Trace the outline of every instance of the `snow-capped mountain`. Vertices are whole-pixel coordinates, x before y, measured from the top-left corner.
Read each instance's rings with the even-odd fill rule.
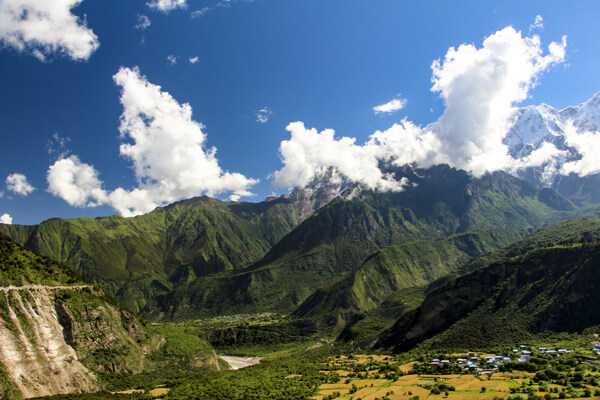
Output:
[[[509,147],[510,154],[516,159],[523,159],[529,155],[535,150],[539,149],[546,143],[551,143],[559,150],[564,152],[561,156],[555,157],[540,167],[526,168],[518,171],[516,174],[539,187],[551,187],[559,191],[561,183],[565,183],[565,177],[559,169],[567,162],[580,159],[582,155],[568,142],[567,130],[570,123],[579,133],[600,131],[600,92],[589,100],[579,105],[558,110],[546,104],[524,107],[517,110],[514,115],[514,124],[503,142]],[[574,180],[584,180],[572,174],[568,179],[571,187]],[[589,174],[586,178],[590,178]]]

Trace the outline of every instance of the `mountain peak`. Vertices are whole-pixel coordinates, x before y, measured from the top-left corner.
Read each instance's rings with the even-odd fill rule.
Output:
[[[557,181],[561,179],[560,171],[562,165],[566,162],[581,158],[581,154],[574,148],[569,145],[566,136],[567,127],[571,124],[580,132],[595,132],[600,130],[600,93],[596,93],[592,98],[581,104],[564,108],[560,111],[547,104],[542,104],[538,106],[529,106],[518,109],[513,116],[513,124],[504,141],[507,146],[512,157],[516,159],[522,159],[528,156],[535,150],[539,149],[547,143],[554,145],[558,150],[565,152],[565,156],[553,159],[540,167],[530,167],[517,171],[517,175],[539,187],[556,187]],[[577,176],[572,179],[579,179]]]
[[[304,187],[295,187],[290,195],[290,199],[296,203],[297,208],[300,212],[301,218],[305,218],[340,195],[352,185],[338,171],[333,168],[328,168],[313,179],[309,184]]]

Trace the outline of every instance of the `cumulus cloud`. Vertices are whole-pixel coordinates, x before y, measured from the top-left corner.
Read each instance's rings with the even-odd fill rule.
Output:
[[[534,30],[542,30],[544,27],[543,18],[540,14],[536,15],[534,22],[529,26],[529,30],[530,32]]]
[[[190,57],[188,61],[190,62],[188,63],[194,64],[198,62],[199,61],[199,57],[197,56],[193,57]]]
[[[186,0],[154,0],[145,4],[149,7],[160,12],[167,13],[178,8],[187,8]]]
[[[371,135],[368,144],[379,149],[378,154],[379,158],[383,160],[389,161],[393,164],[399,166],[412,163],[425,163],[426,160],[434,159],[436,155],[443,152],[442,144],[436,136],[431,131],[423,130],[405,118],[399,123],[394,124],[392,127],[384,131],[377,131]]]
[[[12,222],[13,219],[9,214],[5,213],[1,215],[0,216],[0,223],[9,225],[13,223]]]
[[[115,82],[122,88],[121,102],[124,109],[121,119],[120,131],[123,139],[132,141],[121,145],[120,150],[121,154],[132,161],[136,175],[142,187],[153,192],[155,198],[160,201],[171,201],[204,193],[212,195],[226,191],[232,191],[241,196],[249,195],[248,188],[257,182],[238,173],[224,172],[218,164],[215,147],[204,150],[206,138],[202,125],[192,119],[192,110],[189,104],[179,104],[169,93],[161,91],[161,87],[148,82],[138,69],[121,68],[114,78]]]
[[[271,110],[267,107],[264,107],[258,111],[256,115],[256,121],[263,124],[268,122],[271,115],[273,114]]]
[[[102,188],[102,183],[99,178],[99,173],[94,167],[88,164],[81,162],[77,156],[71,155],[70,157],[58,160],[51,166],[47,172],[48,192],[61,198],[71,205],[80,207],[87,206],[95,206],[106,203],[107,199],[107,194]]]
[[[302,121],[289,124],[286,128],[291,134],[291,139],[281,142],[280,151],[284,167],[273,174],[275,185],[281,187],[304,186],[313,179],[331,168],[340,173],[351,181],[363,183],[370,189],[400,191],[405,182],[397,182],[390,174],[384,174],[378,166],[382,155],[382,149],[372,141],[361,146],[356,144],[354,138],[344,137],[336,139],[334,130],[328,129],[318,132],[315,128],[307,129]]]
[[[99,45],[98,39],[91,29],[87,28],[85,21],[70,12],[84,0],[5,0],[0,5],[0,41],[5,47],[12,48],[20,52],[29,53],[44,62],[51,54],[57,53],[67,56],[76,61],[87,60]]]
[[[137,23],[134,27],[135,29],[144,30],[151,26],[151,20],[145,15],[138,15],[137,18]]]
[[[25,175],[17,173],[12,174],[7,176],[6,181],[6,185],[7,189],[13,192],[22,196],[27,196],[36,189],[33,186],[29,184]]]
[[[390,114],[395,112],[401,109],[406,105],[407,101],[403,99],[396,98],[386,103],[373,107],[373,109],[376,114]]]
[[[90,206],[107,203],[124,216],[133,216],[148,212],[158,206],[178,200],[204,194],[212,196],[229,191],[234,199],[253,195],[248,189],[258,181],[238,173],[232,173],[222,170],[216,157],[216,148],[205,148],[206,137],[202,124],[192,119],[192,109],[188,103],[181,104],[159,86],[151,83],[135,68],[122,68],[112,77],[121,90],[121,103],[123,107],[119,129],[121,136],[120,154],[131,162],[138,186],[132,189],[118,188],[109,193],[103,189],[98,172],[91,166],[82,162],[75,156],[57,161],[48,171],[47,178],[50,192],[75,206]]]
[[[336,139],[332,130],[320,132],[306,129],[301,122],[290,124],[287,129],[293,134],[290,139],[281,143],[280,152],[284,167],[274,174],[274,183],[279,187],[304,186],[320,171],[333,166],[348,179],[378,189],[398,189],[399,185],[379,170],[380,163],[389,162],[398,165],[412,163],[424,168],[443,163],[468,171],[477,176],[500,169],[512,170],[524,166],[541,165],[560,154],[555,147],[546,146],[534,152],[525,160],[516,160],[511,157],[503,140],[509,129],[515,104],[524,100],[542,73],[552,65],[563,61],[565,56],[566,37],[559,43],[551,42],[545,55],[538,36],[524,37],[511,26],[486,37],[481,48],[469,43],[450,48],[444,58],[432,62],[432,91],[439,94],[445,104],[445,111],[438,121],[422,129],[406,120],[385,131],[376,131],[364,145],[357,145],[353,138],[343,137]]]
[[[583,176],[594,174],[600,172],[600,164],[597,157],[600,153],[600,132],[584,132],[578,133],[572,123],[568,123],[565,129],[566,144],[571,147],[575,148],[581,156],[580,159],[567,162],[562,165],[559,173],[566,175],[573,173]]]

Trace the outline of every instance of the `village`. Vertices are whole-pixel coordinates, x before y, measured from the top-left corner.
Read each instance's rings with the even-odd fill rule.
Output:
[[[487,354],[479,356],[473,355],[467,358],[457,358],[453,361],[446,359],[433,359],[429,364],[431,367],[442,366],[452,363],[469,371],[474,371],[480,374],[488,374],[496,372],[503,365],[508,362],[519,362],[523,363],[528,362],[533,355],[545,356],[549,357],[572,353],[572,350],[564,349],[550,349],[546,347],[538,347],[537,351],[528,349],[527,345],[520,345],[518,349],[513,349],[511,353],[506,355]],[[593,354],[600,354],[600,342],[596,341],[591,343],[594,345]]]
[[[360,400],[404,400],[449,398],[454,399],[525,399],[581,398],[600,395],[600,340],[579,344],[572,348],[520,345],[497,354],[472,352],[448,354],[443,357],[433,358],[423,355],[411,361],[401,356],[369,355],[355,355],[330,357],[329,362],[323,365],[321,373],[327,376],[327,383],[320,386],[318,395],[314,396],[313,400],[349,399]]]

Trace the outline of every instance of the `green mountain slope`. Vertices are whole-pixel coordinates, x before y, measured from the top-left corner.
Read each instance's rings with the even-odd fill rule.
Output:
[[[56,285],[75,285],[88,284],[85,280],[71,269],[46,257],[24,249],[6,236],[0,233],[0,286],[19,286],[35,284]]]
[[[361,266],[354,270],[345,278],[329,286],[319,289],[294,311],[296,317],[311,317],[320,316],[336,324],[346,322],[356,314],[368,312],[378,306],[391,295],[401,289],[424,286],[446,275],[473,258],[505,246],[528,235],[528,230],[503,229],[501,230],[458,234],[436,240],[411,242],[400,245],[389,246],[367,258]]]
[[[474,178],[465,173],[442,165],[423,171],[406,173],[414,184],[401,193],[362,192],[359,196],[349,194],[347,199],[337,199],[320,210],[277,243],[261,261],[254,265],[253,269],[268,268],[285,264],[296,263],[302,264],[302,257],[314,258],[316,253],[324,253],[323,257],[333,256],[336,262],[332,267],[339,272],[347,271],[359,265],[369,255],[386,246],[424,239],[434,239],[456,233],[504,228],[514,228],[525,229],[538,226],[559,218],[564,205],[558,201],[548,201],[547,190],[540,191],[523,181],[502,172],[486,175],[480,179]],[[555,194],[556,200],[562,198]]]
[[[0,226],[0,230],[27,247],[62,262],[101,287],[131,309],[147,316],[172,318],[266,310],[291,312],[318,288],[337,281],[362,264],[365,258],[386,247],[419,240],[431,240],[460,232],[513,228],[521,229],[540,226],[550,221],[566,218],[577,211],[571,203],[554,192],[536,189],[525,182],[501,172],[474,178],[464,172],[443,165],[424,170],[416,170],[406,167],[396,170],[397,178],[407,177],[411,183],[402,193],[361,192],[352,187],[330,203],[342,186],[318,181],[308,188],[294,191],[291,196],[258,203],[231,203],[205,197],[183,201],[134,218],[109,217],[92,219],[50,220],[36,226]]]
[[[109,293],[135,311],[154,307],[157,297],[167,293],[180,283],[192,281],[198,277],[224,271],[242,268],[261,258],[273,245],[297,223],[298,217],[293,200],[283,198],[261,203],[228,203],[206,197],[202,197],[180,202],[138,217],[126,218],[115,216],[94,219],[84,218],[72,220],[52,219],[35,226],[1,225],[0,230],[27,247],[67,265],[91,281],[100,285]]]
[[[508,345],[531,338],[542,333],[563,332],[579,332],[600,325],[600,310],[596,306],[600,300],[600,276],[598,268],[600,264],[600,221],[588,220],[574,220],[541,230],[531,237],[500,252],[503,257],[491,256],[492,261],[467,274],[452,280],[428,294],[419,307],[401,317],[391,329],[383,335],[378,345],[392,348],[396,351],[406,350],[428,339],[427,346],[442,349],[483,348],[492,343],[496,345]]]
[[[414,171],[406,166],[397,177],[407,176],[413,185],[398,193],[385,193],[350,190],[321,208],[279,241],[263,258],[246,269],[197,279],[179,286],[161,300],[163,314],[173,317],[187,317],[199,314],[251,312],[270,310],[289,312],[293,310],[318,288],[338,281],[360,265],[369,256],[386,247],[421,240],[432,240],[456,233],[507,228],[524,229],[541,226],[551,221],[567,218],[576,211],[571,203],[554,192],[536,189],[527,183],[502,172],[486,175],[480,179],[474,178],[463,172],[442,165],[426,170]]]
[[[421,305],[427,294],[427,285],[423,285],[397,290],[384,299],[377,307],[367,311],[354,314],[347,323],[339,334],[336,340],[340,342],[352,343],[353,347],[361,349],[367,349],[372,347],[378,339],[380,334],[393,326],[396,321],[404,315]]]

